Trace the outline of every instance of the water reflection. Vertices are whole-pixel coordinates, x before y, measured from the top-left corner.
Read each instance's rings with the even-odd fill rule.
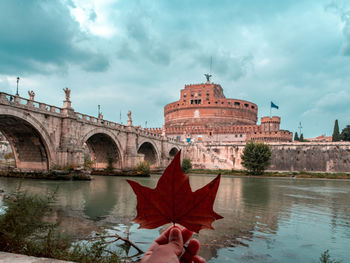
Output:
[[[255,178],[237,178],[223,177],[215,204],[215,210],[225,218],[214,223],[215,231],[203,230],[198,237],[202,245],[200,254],[212,262],[316,262],[322,252],[328,248],[333,256],[346,262],[350,262],[350,258],[346,244],[350,243],[350,181],[302,180]],[[136,213],[136,198],[124,178],[112,177],[96,177],[92,182],[59,182],[35,180],[22,180],[21,187],[32,193],[44,193],[59,188],[58,201],[59,210],[55,216],[61,220],[63,227],[79,236],[84,236],[103,227],[117,231],[126,231],[134,242],[138,243],[145,250],[163,228],[154,230],[143,230],[137,229],[137,225],[129,223]],[[8,192],[13,191],[21,180],[11,178],[0,178],[0,188]],[[190,177],[191,186],[195,190],[209,182],[214,177],[197,175]],[[142,184],[154,188],[159,177],[155,176],[151,178],[140,178],[136,180]]]
[[[91,183],[88,191],[84,191],[84,214],[89,218],[93,220],[98,221],[108,216],[116,205],[118,195],[114,194],[118,190],[115,183],[113,182],[113,178],[109,177],[106,177],[105,180],[96,180]]]

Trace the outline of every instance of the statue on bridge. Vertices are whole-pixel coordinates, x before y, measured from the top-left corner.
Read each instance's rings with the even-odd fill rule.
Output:
[[[34,101],[35,94],[33,90],[29,91],[28,90],[29,99],[30,101]]]
[[[71,91],[67,86],[66,88],[62,90],[65,92],[66,100],[67,101],[69,102],[70,100],[70,95]]]
[[[133,113],[129,110],[127,115],[128,117],[127,126],[132,126],[132,120],[131,113]]]

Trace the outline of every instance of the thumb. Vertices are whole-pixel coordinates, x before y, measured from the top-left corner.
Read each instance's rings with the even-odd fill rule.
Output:
[[[172,228],[169,234],[169,242],[168,244],[172,249],[177,256],[178,256],[182,253],[183,249],[183,239],[181,231],[179,228],[173,227],[175,228]]]

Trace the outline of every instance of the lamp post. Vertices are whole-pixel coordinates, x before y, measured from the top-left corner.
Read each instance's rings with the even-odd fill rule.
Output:
[[[17,77],[17,83],[16,96],[19,96],[18,87],[19,82],[20,78],[21,77]]]

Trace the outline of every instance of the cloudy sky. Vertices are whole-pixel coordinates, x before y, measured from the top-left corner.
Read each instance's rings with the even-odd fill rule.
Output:
[[[340,129],[350,122],[350,1],[314,0],[201,0],[180,0],[174,1],[149,0],[0,0],[0,90],[14,94],[16,90],[16,76],[20,77],[20,95],[27,97],[27,90],[35,90],[37,100],[61,107],[64,96],[63,87],[71,88],[72,105],[75,111],[96,116],[99,103],[105,119],[119,122],[122,112],[122,123],[126,122],[128,109],[132,111],[134,124],[150,127],[162,127],[164,105],[179,99],[179,91],[187,84],[205,82],[203,74],[209,72],[211,56],[213,81],[222,85],[226,97],[249,100],[257,104],[259,108],[259,117],[270,114],[270,100],[279,106],[273,113],[282,117],[281,128],[296,132],[301,121],[305,138],[324,134],[331,135],[335,119],[339,119]]]

